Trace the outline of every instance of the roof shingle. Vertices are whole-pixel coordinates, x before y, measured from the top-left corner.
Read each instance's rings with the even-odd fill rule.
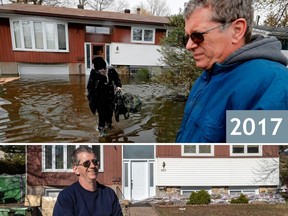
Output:
[[[165,25],[169,23],[169,19],[167,17],[153,16],[142,15],[138,14],[124,13],[105,11],[97,11],[84,9],[80,9],[59,7],[55,7],[39,5],[23,4],[19,4],[13,3],[15,4],[10,4],[0,5],[0,14],[10,14],[27,15],[42,16],[51,17],[55,17],[79,20],[80,19],[87,20],[110,21],[114,22],[131,23],[139,24],[160,25]]]

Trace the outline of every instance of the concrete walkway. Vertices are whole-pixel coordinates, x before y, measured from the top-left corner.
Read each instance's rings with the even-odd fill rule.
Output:
[[[156,211],[155,211],[153,207],[134,207],[132,206],[127,209],[127,216],[159,216]]]

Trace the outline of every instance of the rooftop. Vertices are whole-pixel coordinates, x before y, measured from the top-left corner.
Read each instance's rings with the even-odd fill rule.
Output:
[[[161,25],[165,25],[169,23],[169,19],[166,17],[155,16],[136,14],[105,11],[99,11],[83,9],[56,7],[39,5],[25,4],[11,3],[13,4],[8,4],[0,5],[0,17],[3,17],[3,15],[9,16],[18,15],[23,15],[53,17],[63,18],[77,20],[83,20],[113,22],[131,23],[138,24]]]

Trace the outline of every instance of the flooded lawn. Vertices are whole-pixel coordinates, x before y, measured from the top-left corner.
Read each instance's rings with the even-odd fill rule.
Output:
[[[86,87],[87,77],[83,76],[57,77],[37,77],[33,76],[33,78],[22,78],[4,84],[0,84],[0,142],[5,143],[44,143],[93,142],[97,143],[100,142],[163,143],[167,143],[174,142],[182,118],[185,102],[175,102],[166,98],[171,92],[162,86],[150,83],[139,83],[132,78],[122,77],[123,87],[123,93],[128,92],[139,96],[143,104],[141,111],[135,114],[130,114],[129,118],[125,120],[123,115],[120,116],[120,121],[116,122],[113,116],[113,130],[109,132],[106,137],[99,137],[98,131],[96,131],[97,119],[90,111],[86,97]]]

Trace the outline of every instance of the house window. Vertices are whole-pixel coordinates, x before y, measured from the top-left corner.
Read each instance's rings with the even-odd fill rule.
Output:
[[[201,186],[203,187],[199,186],[198,187],[196,186],[183,186],[179,189],[181,189],[180,192],[181,195],[188,198],[189,196],[190,198],[191,193],[194,192],[199,192],[200,190],[204,190],[208,192],[210,194],[212,194],[212,188],[208,186]]]
[[[128,179],[129,173],[128,174],[129,170],[129,164],[128,163],[124,163],[124,176],[125,174],[124,181],[124,185],[125,187],[129,187],[129,183],[128,181],[129,177]]]
[[[108,27],[100,27],[90,26],[86,26],[86,33],[90,33],[103,34],[109,35],[110,33],[110,28]]]
[[[154,145],[123,145],[123,159],[154,159],[155,155],[155,149]]]
[[[48,172],[68,172],[72,171],[71,155],[72,153],[79,145],[46,145],[42,146],[42,157],[43,171]],[[98,145],[89,145],[95,151],[96,155],[100,162],[99,171],[103,171],[104,166],[103,161],[103,144],[102,146]]]
[[[13,39],[15,40],[13,40],[15,48],[21,48],[21,39],[20,30],[20,26],[19,21],[17,22],[13,22],[13,29],[14,33],[13,31],[14,36]]]
[[[25,49],[32,49],[32,41],[31,30],[31,26],[29,21],[23,21],[22,23],[23,31],[24,45]]]
[[[39,51],[68,52],[68,28],[66,23],[45,22],[41,21],[17,20],[11,20],[12,32],[11,30],[12,34],[13,50],[35,51]]]
[[[231,145],[230,148],[231,156],[261,156],[262,154],[262,146],[258,145]]]
[[[259,194],[259,188],[257,187],[252,187],[254,186],[249,187],[233,186],[234,187],[229,187],[229,191],[228,192],[230,195],[239,196],[241,193],[245,195],[252,194]]]
[[[34,22],[34,32],[35,44],[35,48],[38,49],[44,49],[43,34],[43,30],[42,23],[40,22]]]
[[[44,188],[44,192],[45,196],[52,197],[57,197],[62,190],[63,189],[51,188]]]
[[[149,178],[150,186],[150,187],[154,187],[154,162],[150,162],[149,165],[149,174],[150,180]]]
[[[214,154],[214,146],[210,145],[183,145],[181,146],[182,152],[182,156],[213,156]]]
[[[149,43],[154,43],[155,39],[155,29],[138,28],[132,27],[132,42],[136,42]]]

